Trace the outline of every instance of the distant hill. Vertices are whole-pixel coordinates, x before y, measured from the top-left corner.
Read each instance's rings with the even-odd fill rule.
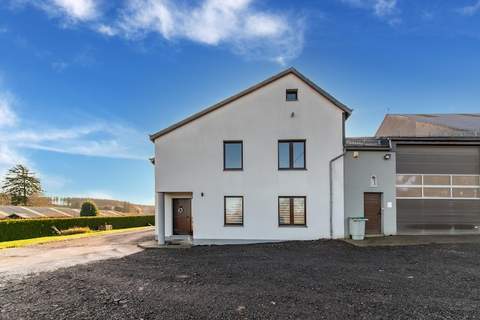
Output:
[[[100,199],[73,197],[41,197],[40,199],[47,203],[41,203],[42,206],[48,206],[63,207],[75,209],[80,209],[82,203],[88,200],[93,201],[97,206],[101,210],[111,210],[119,212],[149,215],[154,215],[155,207],[151,205],[144,205],[131,203],[126,201],[107,199]]]
[[[28,219],[51,218],[75,218],[80,216],[80,209],[71,208],[64,206],[46,207],[38,206],[16,206],[0,205],[0,219]],[[113,210],[99,210],[99,217],[116,217],[137,216],[152,215],[148,213],[136,213],[130,212],[126,213]]]

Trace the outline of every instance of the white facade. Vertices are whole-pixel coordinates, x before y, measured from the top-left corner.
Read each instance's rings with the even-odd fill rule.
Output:
[[[252,241],[271,240],[310,240],[331,237],[331,220],[333,224],[333,237],[339,238],[344,237],[343,157],[339,157],[330,167],[330,161],[344,153],[343,138],[344,111],[293,73],[287,74],[221,107],[154,139],[155,145],[155,185],[157,196],[165,193],[164,206],[157,209],[157,214],[165,214],[165,233],[167,237],[172,235],[172,197],[192,198],[192,223],[194,240],[248,240]],[[305,139],[306,170],[283,171],[278,169],[278,140]],[[306,226],[278,226],[278,196],[306,196]],[[225,140],[243,140],[243,171],[223,171],[223,144]],[[244,196],[244,211],[243,226],[224,226],[224,196]],[[298,89],[298,101],[286,101],[285,96],[286,89]],[[330,220],[330,174],[332,178],[332,208],[333,216]]]

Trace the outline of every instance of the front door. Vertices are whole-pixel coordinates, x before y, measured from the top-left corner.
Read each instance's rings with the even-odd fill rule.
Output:
[[[382,209],[381,204],[382,193],[364,193],[364,212],[365,216],[368,220],[366,223],[366,231],[365,229],[366,234],[381,234],[381,213]]]
[[[191,199],[173,199],[173,230],[175,235],[192,235],[191,203]]]

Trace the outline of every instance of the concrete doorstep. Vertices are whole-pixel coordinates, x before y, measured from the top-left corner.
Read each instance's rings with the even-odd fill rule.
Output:
[[[146,250],[157,249],[188,249],[192,247],[191,243],[187,241],[166,241],[166,245],[159,245],[157,240],[153,240],[149,241],[143,242],[137,245],[139,247]]]
[[[383,246],[411,246],[418,245],[441,244],[451,244],[476,243],[480,244],[480,235],[415,235],[410,236],[406,235],[404,236],[371,237],[367,237],[363,240],[344,239],[345,242],[358,247]]]

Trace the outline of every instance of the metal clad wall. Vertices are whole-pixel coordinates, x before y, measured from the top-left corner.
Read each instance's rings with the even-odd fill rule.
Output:
[[[480,147],[476,146],[397,146],[397,173],[402,174],[420,173],[421,174],[480,174]]]
[[[397,199],[397,229],[399,234],[432,233],[438,232],[443,233],[480,232],[477,228],[480,224],[480,200],[444,199]],[[421,145],[411,146],[397,146],[397,174],[480,174],[480,146],[435,146]]]
[[[480,226],[480,200],[451,200],[443,199],[433,200],[429,199],[419,200],[412,200],[402,199],[397,201],[397,226],[399,234],[411,234],[416,233],[441,231],[480,232],[480,230],[474,227]]]

